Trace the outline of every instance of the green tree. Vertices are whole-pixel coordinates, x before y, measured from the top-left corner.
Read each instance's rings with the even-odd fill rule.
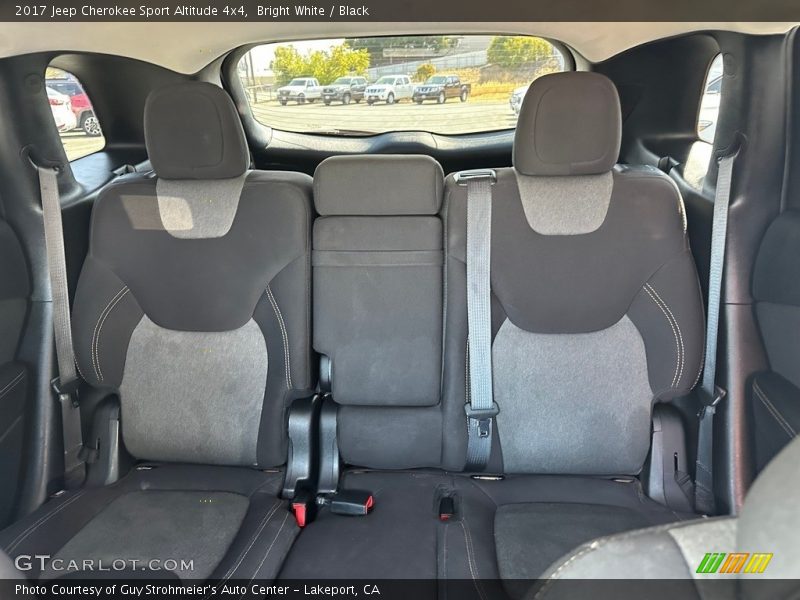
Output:
[[[370,65],[370,55],[365,49],[351,49],[347,43],[332,47],[329,51],[316,50],[304,56],[292,45],[278,47],[275,51],[275,57],[271,66],[278,84],[284,85],[296,77],[308,76],[317,78],[322,86],[328,84],[339,77],[349,75],[365,75]]]
[[[487,52],[489,62],[505,68],[519,68],[546,59],[553,55],[553,46],[544,39],[527,36],[497,36],[492,39]]]
[[[274,73],[276,82],[280,85],[285,85],[294,78],[305,75],[306,61],[292,44],[285,46],[279,46],[275,49],[274,58],[270,66]]]
[[[426,81],[430,77],[437,71],[434,65],[430,63],[424,63],[418,67],[415,75],[415,79],[422,82]]]

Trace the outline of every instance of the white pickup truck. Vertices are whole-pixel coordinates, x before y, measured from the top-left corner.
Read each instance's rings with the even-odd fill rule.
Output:
[[[391,75],[381,77],[374,83],[367,86],[365,93],[365,97],[367,104],[371,105],[377,102],[384,102],[390,105],[402,99],[408,98],[412,97],[414,87],[409,77],[402,75]]]
[[[281,87],[277,90],[278,98],[280,104],[285,106],[290,100],[302,104],[306,102],[312,103],[316,100],[322,98],[322,88],[316,78],[305,77],[292,79],[288,85]]]

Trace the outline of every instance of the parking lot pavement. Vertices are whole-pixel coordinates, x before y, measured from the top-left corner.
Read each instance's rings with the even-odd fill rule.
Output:
[[[506,101],[486,102],[460,102],[455,98],[443,104],[427,103],[420,105],[405,100],[393,105],[377,104],[370,106],[363,102],[349,105],[333,104],[326,106],[320,101],[310,104],[282,106],[275,101],[253,104],[253,112],[256,119],[262,123],[278,129],[299,132],[309,132],[325,130],[352,130],[376,133],[394,130],[420,130],[444,134],[456,134],[513,128],[516,124],[516,117]]]
[[[72,160],[92,153],[102,149],[105,145],[105,141],[103,137],[93,137],[87,136],[83,131],[72,131],[60,134],[60,136],[66,152],[68,160]]]

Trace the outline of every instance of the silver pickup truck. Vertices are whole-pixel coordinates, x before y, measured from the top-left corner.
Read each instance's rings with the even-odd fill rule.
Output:
[[[289,84],[278,89],[277,93],[280,104],[285,106],[290,101],[296,101],[299,105],[307,102],[312,103],[316,100],[322,98],[322,88],[317,79],[308,77],[309,78],[296,78],[291,80]]]

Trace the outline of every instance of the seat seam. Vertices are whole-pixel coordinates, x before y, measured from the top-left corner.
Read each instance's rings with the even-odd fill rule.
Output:
[[[474,559],[471,535],[465,516],[459,523],[464,534],[468,566],[470,571],[475,588],[482,600],[487,600],[479,580],[477,569],[477,564]]]
[[[226,582],[240,566],[246,556],[250,551],[260,536],[267,524],[275,513],[281,503],[279,500],[274,503],[269,511],[263,518],[255,534],[247,547],[239,556],[235,564],[231,567],[223,578],[222,583]]]
[[[21,382],[24,378],[25,370],[22,370],[4,387],[0,391],[0,399],[4,397]]]
[[[759,385],[757,381],[754,381],[753,388],[756,395],[768,411],[785,432],[792,438],[796,437],[797,433],[791,425],[768,398]]]
[[[291,390],[292,386],[291,371],[289,349],[288,335],[282,314],[269,284],[266,287],[266,292],[278,322],[282,337],[284,354],[284,366],[286,379],[287,389]]]
[[[6,549],[9,553],[32,534],[44,523],[70,505],[84,494],[86,490],[81,490],[69,499],[49,511],[17,536]]]
[[[95,342],[100,321],[109,307],[116,299],[128,286],[124,285],[109,301],[98,316],[92,334],[90,345],[90,355],[94,372],[99,383],[100,378],[95,357]]]
[[[680,370],[675,385],[678,386],[683,378],[685,363],[685,345],[680,326],[677,319],[671,310],[668,304],[660,295],[653,285],[649,283],[646,284],[656,297],[661,303],[669,314],[676,328],[680,344]]]
[[[648,288],[646,283],[643,288],[655,305],[660,309],[672,331],[676,347],[676,360],[675,371],[670,386],[671,390],[675,388],[680,365],[680,346],[677,332],[671,319],[666,311],[655,298]]]
[[[280,526],[268,548],[264,556],[248,582],[252,582],[258,574],[272,550],[279,537],[285,526],[289,516],[289,513],[287,513],[284,518]],[[244,594],[240,599],[244,597]]]
[[[103,382],[103,377],[100,365],[99,352],[99,345],[103,324],[110,313],[117,304],[127,293],[129,289],[125,284],[122,289],[111,299],[99,316],[94,329],[91,347],[93,365],[98,382]]]

